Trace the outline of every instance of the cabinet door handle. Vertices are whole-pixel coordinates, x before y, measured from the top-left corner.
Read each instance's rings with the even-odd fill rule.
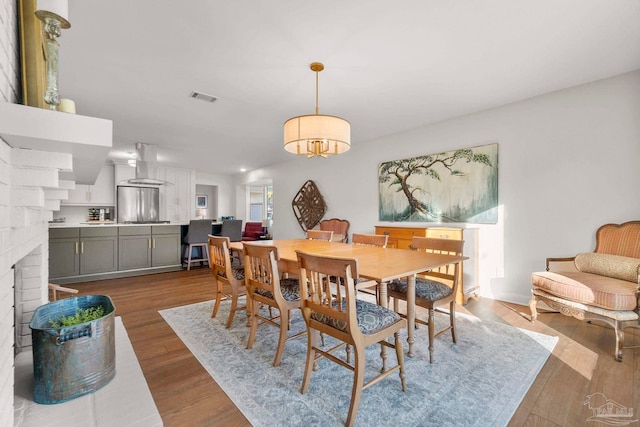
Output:
[[[75,254],[78,254],[79,246],[78,242],[75,242]]]
[[[148,248],[151,249],[152,247],[151,237],[150,239],[149,237],[148,242]]]
[[[84,253],[84,242],[81,242],[81,253]]]
[[[153,240],[153,249],[157,248],[156,247],[156,240],[155,239],[151,239]]]

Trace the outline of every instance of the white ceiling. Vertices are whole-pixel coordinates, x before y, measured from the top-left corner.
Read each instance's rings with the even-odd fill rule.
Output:
[[[111,119],[115,127],[111,159],[124,159],[138,141],[158,145],[158,163],[222,174],[235,174],[243,167],[250,170],[295,158],[282,149],[282,124],[290,117],[315,112],[315,74],[308,69],[311,62],[322,61],[326,68],[319,76],[319,113],[341,116],[352,123],[352,146],[383,136],[572,86],[640,69],[640,1],[636,0],[358,0],[256,0],[252,1],[154,0],[69,0],[69,19],[72,26],[61,35],[59,96],[75,100],[78,114]],[[188,97],[193,90],[219,97],[216,103],[207,103]]]

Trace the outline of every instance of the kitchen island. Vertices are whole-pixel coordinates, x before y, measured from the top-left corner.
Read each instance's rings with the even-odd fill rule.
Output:
[[[59,284],[63,284],[181,270],[181,247],[182,237],[189,222],[142,224],[121,224],[109,222],[86,222],[84,223],[51,223],[49,229],[49,282]]]

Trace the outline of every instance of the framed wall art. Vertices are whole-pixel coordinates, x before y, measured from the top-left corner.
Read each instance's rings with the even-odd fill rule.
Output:
[[[204,209],[208,208],[208,196],[206,195],[196,195],[196,208],[200,209]]]
[[[417,222],[497,223],[498,217],[498,143],[443,152],[381,163],[378,168],[379,188],[379,217],[380,221]]]

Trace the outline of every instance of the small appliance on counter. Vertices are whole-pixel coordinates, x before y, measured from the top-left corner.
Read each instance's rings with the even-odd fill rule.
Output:
[[[89,215],[88,222],[95,221],[104,222],[106,221],[111,222],[111,214],[109,208],[89,208],[88,211]]]

